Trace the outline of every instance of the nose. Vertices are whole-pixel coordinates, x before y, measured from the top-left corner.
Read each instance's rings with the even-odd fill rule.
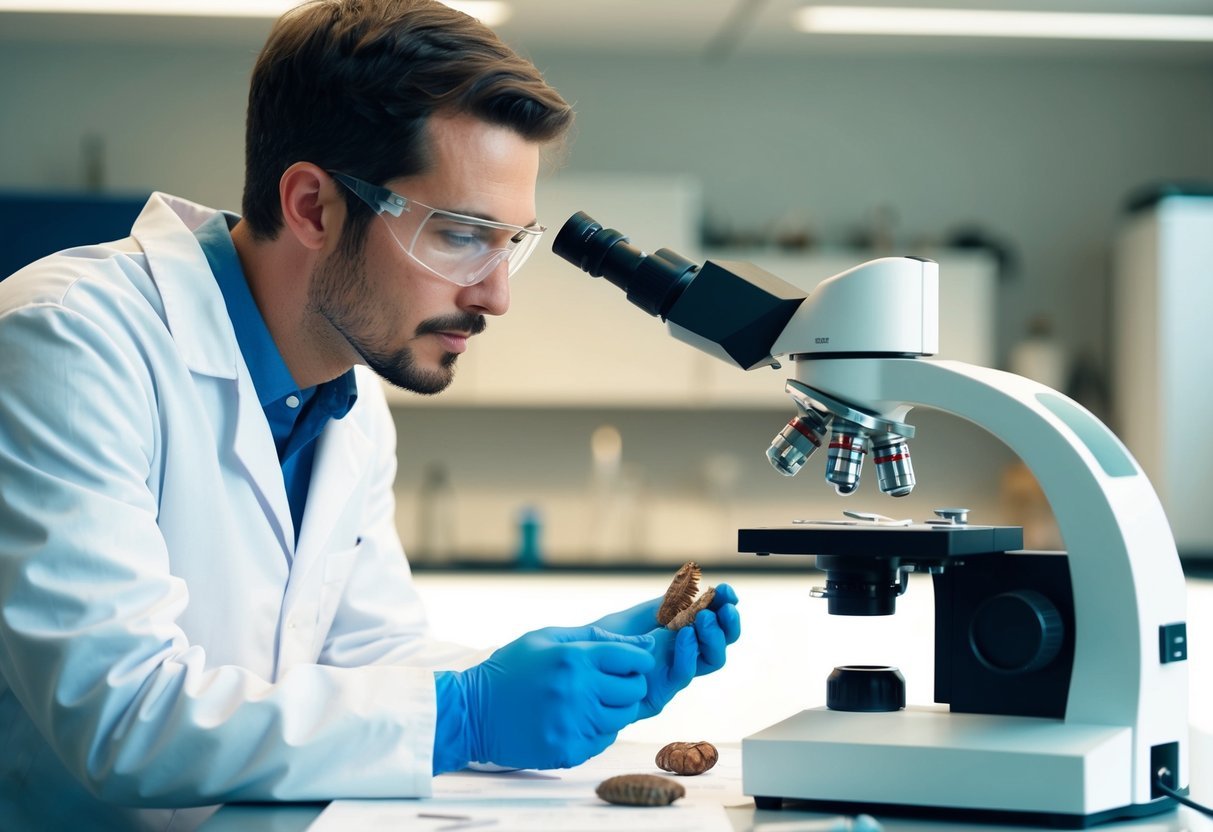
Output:
[[[460,297],[460,306],[467,311],[481,314],[499,316],[505,314],[509,307],[510,295],[508,272],[508,262],[503,258],[482,282],[463,288]]]

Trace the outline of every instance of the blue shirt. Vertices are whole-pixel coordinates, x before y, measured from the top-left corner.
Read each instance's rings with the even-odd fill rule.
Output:
[[[276,445],[297,540],[311,479],[316,440],[329,419],[341,419],[348,413],[357,399],[357,390],[353,369],[328,382],[304,389],[297,386],[270,333],[250,290],[229,231],[239,219],[234,214],[218,213],[194,231],[222,293],[241,353],[247,366]]]

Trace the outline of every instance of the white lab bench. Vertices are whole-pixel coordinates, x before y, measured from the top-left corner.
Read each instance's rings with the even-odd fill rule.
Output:
[[[705,583],[729,582],[737,591],[744,630],[723,671],[697,680],[659,715],[626,728],[619,741],[652,746],[653,751],[670,741],[704,739],[726,746],[799,710],[825,704],[825,678],[836,664],[898,665],[905,677],[909,704],[931,703],[933,690],[933,595],[929,578],[914,576],[893,617],[829,617],[824,602],[809,597],[810,588],[825,581],[821,571],[735,572],[718,565],[704,575]],[[668,580],[663,573],[493,573],[421,572],[416,579],[437,636],[475,646],[491,646],[512,635],[545,625],[578,625],[663,592]],[[1205,741],[1194,740],[1190,780],[1193,798],[1213,803],[1213,748],[1206,744],[1213,735],[1213,648],[1200,636],[1213,632],[1213,580],[1188,580],[1191,692],[1191,719]],[[321,807],[230,807],[222,809],[203,827],[206,832],[238,832],[255,829],[305,829]],[[1213,830],[1213,821],[1186,809],[1153,818],[1098,828],[1167,831]],[[817,816],[797,811],[765,812],[749,808],[729,808],[735,830],[761,829],[763,823]],[[979,829],[990,832],[1011,827],[881,818],[888,832]]]

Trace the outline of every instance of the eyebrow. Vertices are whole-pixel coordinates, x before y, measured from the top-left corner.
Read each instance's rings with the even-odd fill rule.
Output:
[[[466,216],[493,222],[509,225],[514,225],[491,215],[485,214],[469,210],[459,209],[439,209],[447,213],[460,214]],[[538,225],[538,218],[534,217],[527,225],[520,226],[524,228],[530,228]]]

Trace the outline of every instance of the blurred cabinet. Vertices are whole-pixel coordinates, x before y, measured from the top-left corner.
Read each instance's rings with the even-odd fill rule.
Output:
[[[1181,555],[1213,558],[1213,515],[1208,508],[1208,496],[1213,490],[1213,446],[1203,434],[1213,422],[1213,390],[1207,382],[1213,352],[1209,338],[1209,314],[1213,307],[1213,197],[1167,196],[1127,218],[1115,246],[1113,333],[1114,357],[1114,409],[1118,433],[1139,462],[1162,499]]]
[[[602,279],[591,278],[551,252],[551,242],[569,216],[582,209],[605,227],[621,230],[642,251],[670,248],[692,260],[749,261],[808,291],[822,280],[873,257],[857,252],[774,254],[768,250],[702,252],[698,246],[701,197],[696,180],[678,177],[572,174],[540,181],[537,194],[538,214],[549,230],[539,250],[511,284],[511,310],[472,341],[468,353],[459,358],[455,383],[439,397],[421,397],[393,389],[388,395],[395,404],[411,406],[523,406],[685,408],[708,406],[735,408],[783,408],[789,403],[782,387],[791,369],[742,371],[670,337],[663,323],[627,302],[624,292]],[[996,267],[991,257],[971,252],[940,253],[941,356],[990,366],[994,350]]]

